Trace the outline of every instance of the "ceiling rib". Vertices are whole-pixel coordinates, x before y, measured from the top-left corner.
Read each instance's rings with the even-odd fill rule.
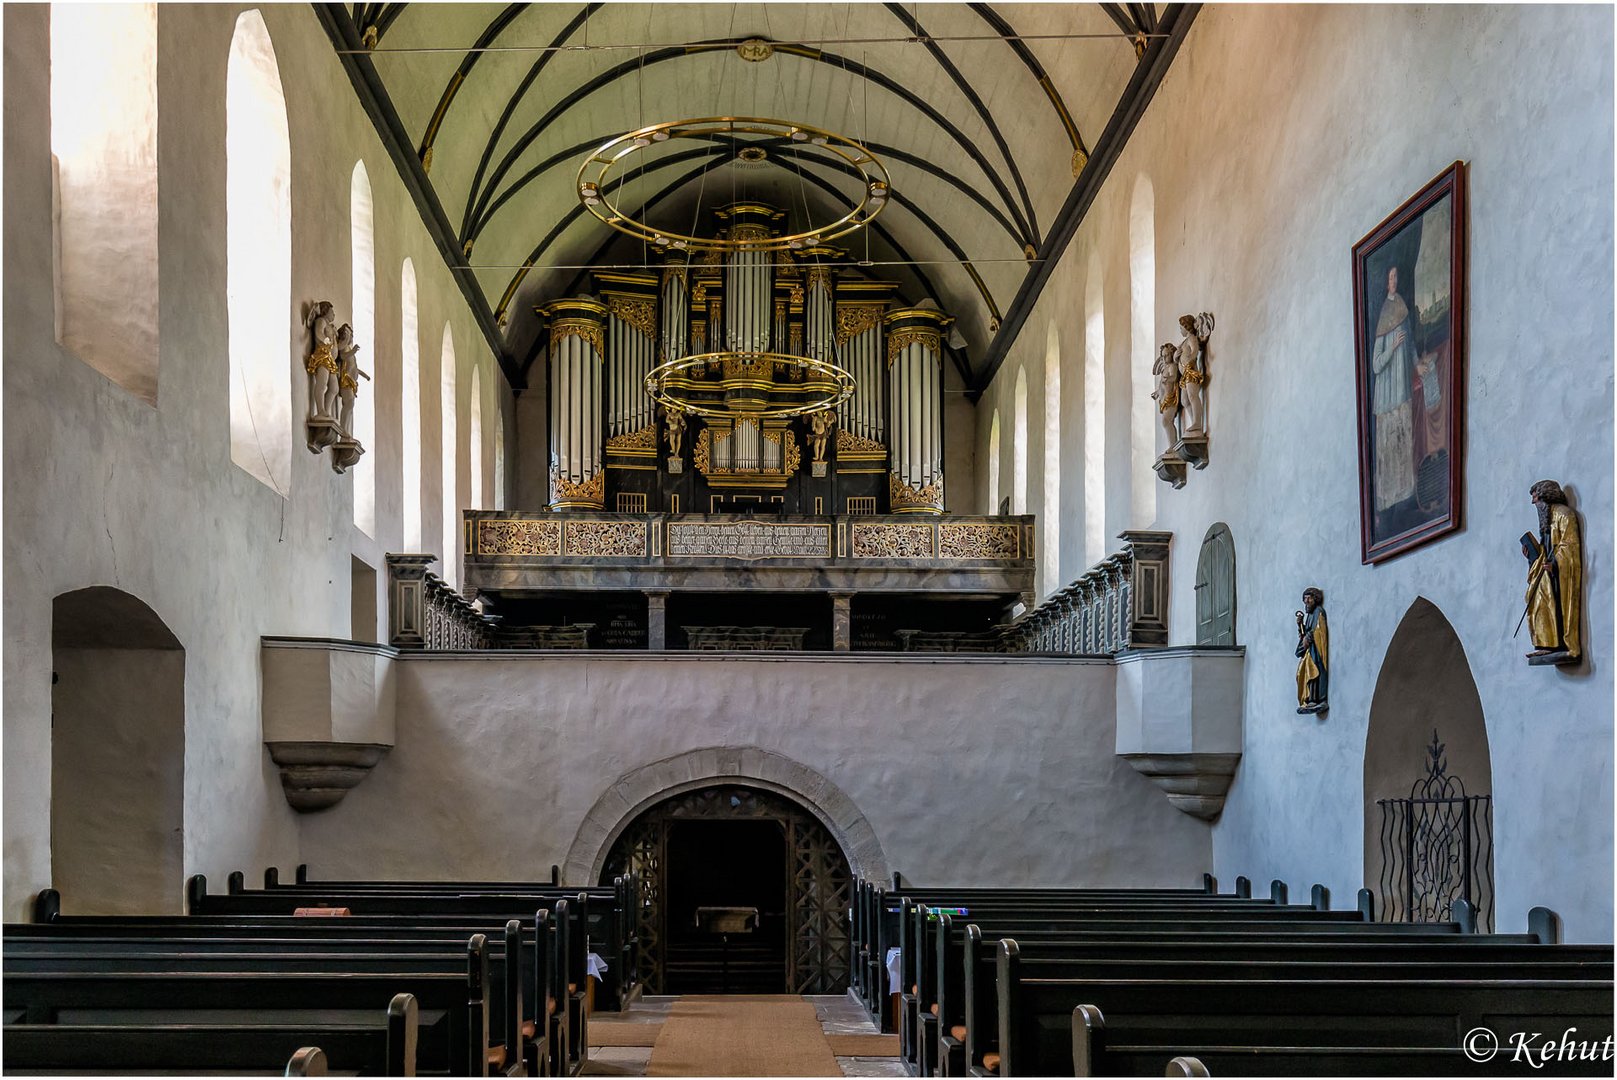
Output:
[[[1094,152],[1068,195],[1039,252],[1039,258],[1023,282],[999,330],[989,345],[985,368],[971,392],[973,401],[981,396],[1004,361],[1059,260],[1161,82],[1200,8],[1200,4],[1172,4],[1165,6],[1158,24],[1160,36],[1152,37],[1119,102],[1095,146]]]
[[[482,50],[492,43],[529,5],[525,3],[514,3],[509,5],[488,25],[470,50],[465,55],[445,89],[424,133],[418,153],[425,167],[430,171],[432,150],[438,132],[451,104],[460,88],[484,54]]]
[[[1040,62],[1011,24],[985,3],[970,3],[969,7],[1003,38],[1006,44],[1030,71],[1051,102],[1068,136],[1074,150],[1083,152],[1087,157],[1088,149],[1075,122],[1062,97]]]
[[[473,273],[459,268],[460,255],[451,225],[369,57],[354,48],[360,44],[360,32],[347,8],[341,3],[316,4],[315,12],[335,46],[344,53],[339,57],[363,108],[372,121],[443,260],[462,293],[513,391],[526,388],[520,373],[503,344],[490,307]]]

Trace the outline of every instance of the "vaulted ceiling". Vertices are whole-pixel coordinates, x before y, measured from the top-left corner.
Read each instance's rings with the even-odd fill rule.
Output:
[[[932,299],[959,319],[950,355],[970,389],[984,387],[1193,18],[1194,6],[1137,4],[694,4],[618,3],[315,5],[356,87],[514,386],[523,386],[539,344],[534,304],[580,290],[585,266],[645,264],[648,252],[581,210],[576,187],[579,167],[595,148],[616,135],[658,122],[709,116],[764,116],[827,128],[865,143],[890,172],[894,198],[869,229],[838,242],[867,267],[852,271],[898,282],[907,302]],[[818,157],[773,145],[762,163],[738,163],[732,143],[687,145],[631,172],[616,197],[646,220],[689,223],[698,210],[741,196],[766,199],[822,221],[847,211],[858,186]],[[736,45],[751,38],[771,42],[766,60],[745,59]]]

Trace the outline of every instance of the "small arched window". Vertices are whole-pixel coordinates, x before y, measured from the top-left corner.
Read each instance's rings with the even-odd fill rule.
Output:
[[[401,467],[402,526],[403,547],[407,553],[425,553],[422,505],[422,430],[420,357],[416,277],[412,260],[405,258],[401,272]]]
[[[984,512],[991,515],[999,513],[999,502],[1001,463],[1001,441],[999,412],[996,407],[992,413],[989,433],[987,465],[987,505]]]
[[[440,553],[444,570],[444,580],[457,587],[459,582],[459,501],[457,489],[457,473],[458,453],[456,415],[456,393],[457,363],[451,327],[446,322],[443,333],[440,374],[442,418],[440,452],[442,471],[442,545]]]
[[[1065,584],[1059,579],[1061,436],[1061,402],[1060,341],[1058,328],[1053,321],[1048,325],[1044,372],[1043,449],[1042,543],[1039,564],[1046,594]]]
[[[157,15],[155,3],[76,5],[50,4],[50,105],[54,208],[57,340],[112,381],[148,403],[156,404],[158,391],[158,198],[156,73]]]
[[[493,509],[502,510],[506,508],[506,490],[507,486],[506,467],[505,425],[501,403],[502,399],[497,385],[493,394],[494,450],[494,488]]]
[[[1151,397],[1153,382],[1152,370],[1157,344],[1154,339],[1156,284],[1154,234],[1154,194],[1150,179],[1143,174],[1137,176],[1132,199],[1129,224],[1131,304],[1130,339],[1130,444],[1131,522],[1134,528],[1147,528],[1157,519],[1157,481],[1152,466],[1157,456],[1156,402]]]
[[[300,327],[288,342],[287,323],[298,321],[291,300],[291,172],[289,130],[284,96],[273,46],[260,11],[250,8],[237,18],[227,65],[226,110],[227,310],[231,389],[232,461],[286,497],[289,491],[293,432],[292,400],[293,356],[307,348],[309,333]]]
[[[359,357],[360,367],[374,375],[378,372],[374,313],[375,301],[374,219],[371,187],[363,160],[356,162],[351,179],[352,323],[355,341],[362,348]],[[378,384],[361,379],[354,403],[354,436],[376,462],[375,396]],[[354,519],[357,526],[370,537],[376,535],[376,468],[354,470]]]
[[[1014,390],[1012,491],[1013,514],[1027,514],[1028,481],[1027,466],[1028,417],[1026,369],[1022,367],[1018,369]]]
[[[1084,447],[1084,555],[1086,567],[1096,564],[1106,554],[1105,505],[1105,401],[1106,397],[1105,356],[1104,295],[1102,273],[1098,252],[1091,250],[1085,296],[1085,337],[1083,393]]]
[[[482,393],[479,367],[473,367],[471,378],[469,413],[470,509],[484,509],[484,453]]]

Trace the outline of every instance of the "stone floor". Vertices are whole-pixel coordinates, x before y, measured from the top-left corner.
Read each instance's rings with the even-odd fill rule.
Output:
[[[810,995],[805,998],[813,1004],[826,1035],[879,1034],[861,1004],[850,995]],[[591,1046],[585,1074],[603,1076],[647,1076],[652,1047]],[[896,1057],[837,1057],[837,1061],[846,1077],[900,1077],[908,1075],[902,1060]],[[611,1022],[660,1023],[667,1019],[675,996],[647,996],[640,997],[627,1012],[600,1014]]]

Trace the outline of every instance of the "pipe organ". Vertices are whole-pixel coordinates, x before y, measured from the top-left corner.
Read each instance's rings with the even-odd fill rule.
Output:
[[[781,234],[786,213],[756,201],[717,208],[711,234],[728,242],[724,249],[699,254],[665,250],[663,266],[645,271],[603,269],[589,273],[593,294],[553,301],[535,308],[548,326],[550,508],[710,513],[746,511],[803,514],[942,512],[942,335],[953,319],[932,307],[895,308],[897,283],[870,279],[850,270],[845,252],[824,245],[786,252],[747,246]],[[793,413],[823,397],[837,370],[852,377],[854,392],[826,415]],[[664,393],[700,408],[671,417],[647,389],[654,370]]]

